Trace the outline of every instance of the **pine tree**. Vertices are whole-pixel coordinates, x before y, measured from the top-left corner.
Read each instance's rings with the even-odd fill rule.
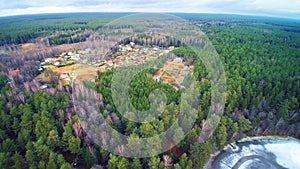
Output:
[[[195,143],[191,145],[190,149],[191,157],[190,157],[192,161],[194,166],[197,168],[203,168],[203,167],[206,162],[210,157],[211,151],[212,150],[211,143],[210,141],[206,141],[203,143]]]
[[[54,153],[52,151],[49,156],[49,160],[46,166],[46,169],[53,169],[57,168],[56,162],[56,158]]]
[[[134,158],[132,163],[131,166],[132,169],[142,169],[142,166],[140,160],[138,158]]]

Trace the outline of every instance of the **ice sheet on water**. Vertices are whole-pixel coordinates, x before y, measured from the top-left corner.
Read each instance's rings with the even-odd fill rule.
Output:
[[[283,168],[300,169],[300,141],[292,138],[288,138],[272,137],[259,137],[247,138],[243,139],[236,143],[226,147],[216,158],[213,163],[213,168],[218,168],[224,166],[236,168],[248,168],[249,166],[262,167],[262,166],[266,167],[268,166],[276,168]],[[232,146],[236,147],[234,152]]]
[[[279,140],[277,143],[267,144],[265,144],[267,151],[271,152],[276,155],[276,162],[284,167],[296,169],[300,169],[300,143],[293,140],[288,141],[290,142],[284,142],[284,143]]]

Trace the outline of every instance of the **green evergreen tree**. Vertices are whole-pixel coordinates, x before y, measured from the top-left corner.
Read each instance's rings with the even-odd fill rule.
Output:
[[[139,159],[138,158],[134,158],[132,163],[131,166],[132,169],[142,169],[142,165]]]

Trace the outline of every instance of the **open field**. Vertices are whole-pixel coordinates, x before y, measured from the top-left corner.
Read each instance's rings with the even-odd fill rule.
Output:
[[[50,68],[47,70],[46,70],[40,74],[36,77],[37,80],[46,82],[50,81],[52,75],[53,76],[58,76],[58,73],[63,72],[68,73],[71,79],[76,78],[76,79],[81,81],[84,80],[89,80],[87,81],[93,80],[95,79],[97,75],[97,71],[100,69],[89,65],[79,64],[72,64],[74,65],[70,65],[62,67],[58,67]],[[54,72],[52,73],[48,73],[49,71]]]
[[[66,72],[71,73],[74,69],[76,66],[76,64],[72,65],[70,65],[61,67],[57,67],[50,69],[54,72],[57,73],[62,72]]]
[[[188,73],[189,69],[189,67],[184,65],[183,63],[180,63],[173,61],[169,62],[166,62],[163,67],[163,68],[160,69],[154,74],[153,79],[158,80],[158,79],[162,81],[163,83],[167,83],[172,85],[179,86],[183,82],[184,78],[184,76]]]
[[[75,76],[77,80],[94,80],[96,78],[97,74],[97,72],[99,69],[95,67],[87,65],[81,64],[75,64],[73,68],[73,72],[72,72]]]
[[[22,49],[26,50],[30,50],[35,48],[37,46],[33,43],[26,43],[21,45]]]

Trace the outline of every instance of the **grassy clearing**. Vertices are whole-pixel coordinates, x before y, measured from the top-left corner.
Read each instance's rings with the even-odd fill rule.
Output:
[[[57,67],[50,69],[55,73],[62,72],[66,72],[71,73],[74,69],[76,66],[76,64],[72,65],[70,65],[61,67]]]
[[[26,43],[21,45],[22,49],[27,50],[31,50],[35,48],[37,46],[33,43]]]
[[[56,76],[59,72],[67,72],[70,76],[71,79],[75,77],[72,76],[75,75],[76,79],[81,81],[84,80],[90,81],[95,79],[97,75],[98,68],[92,66],[81,64],[72,64],[74,65],[70,65],[62,67],[56,67],[46,70],[37,76],[36,79],[41,80],[46,82],[51,80],[50,76],[46,73],[49,71],[53,72],[53,74],[51,74]]]
[[[36,77],[37,80],[48,81],[50,80],[50,77],[48,76],[46,76],[45,72],[43,72]]]
[[[174,62],[166,62],[168,63],[164,64],[163,68],[162,68],[155,73],[154,77],[160,77],[162,81],[171,84],[176,84],[183,81],[184,76],[189,68],[182,63]]]
[[[73,72],[78,80],[94,80],[96,78],[97,74],[97,72],[99,69],[95,67],[87,65],[80,64],[76,64],[74,68],[74,71]]]

